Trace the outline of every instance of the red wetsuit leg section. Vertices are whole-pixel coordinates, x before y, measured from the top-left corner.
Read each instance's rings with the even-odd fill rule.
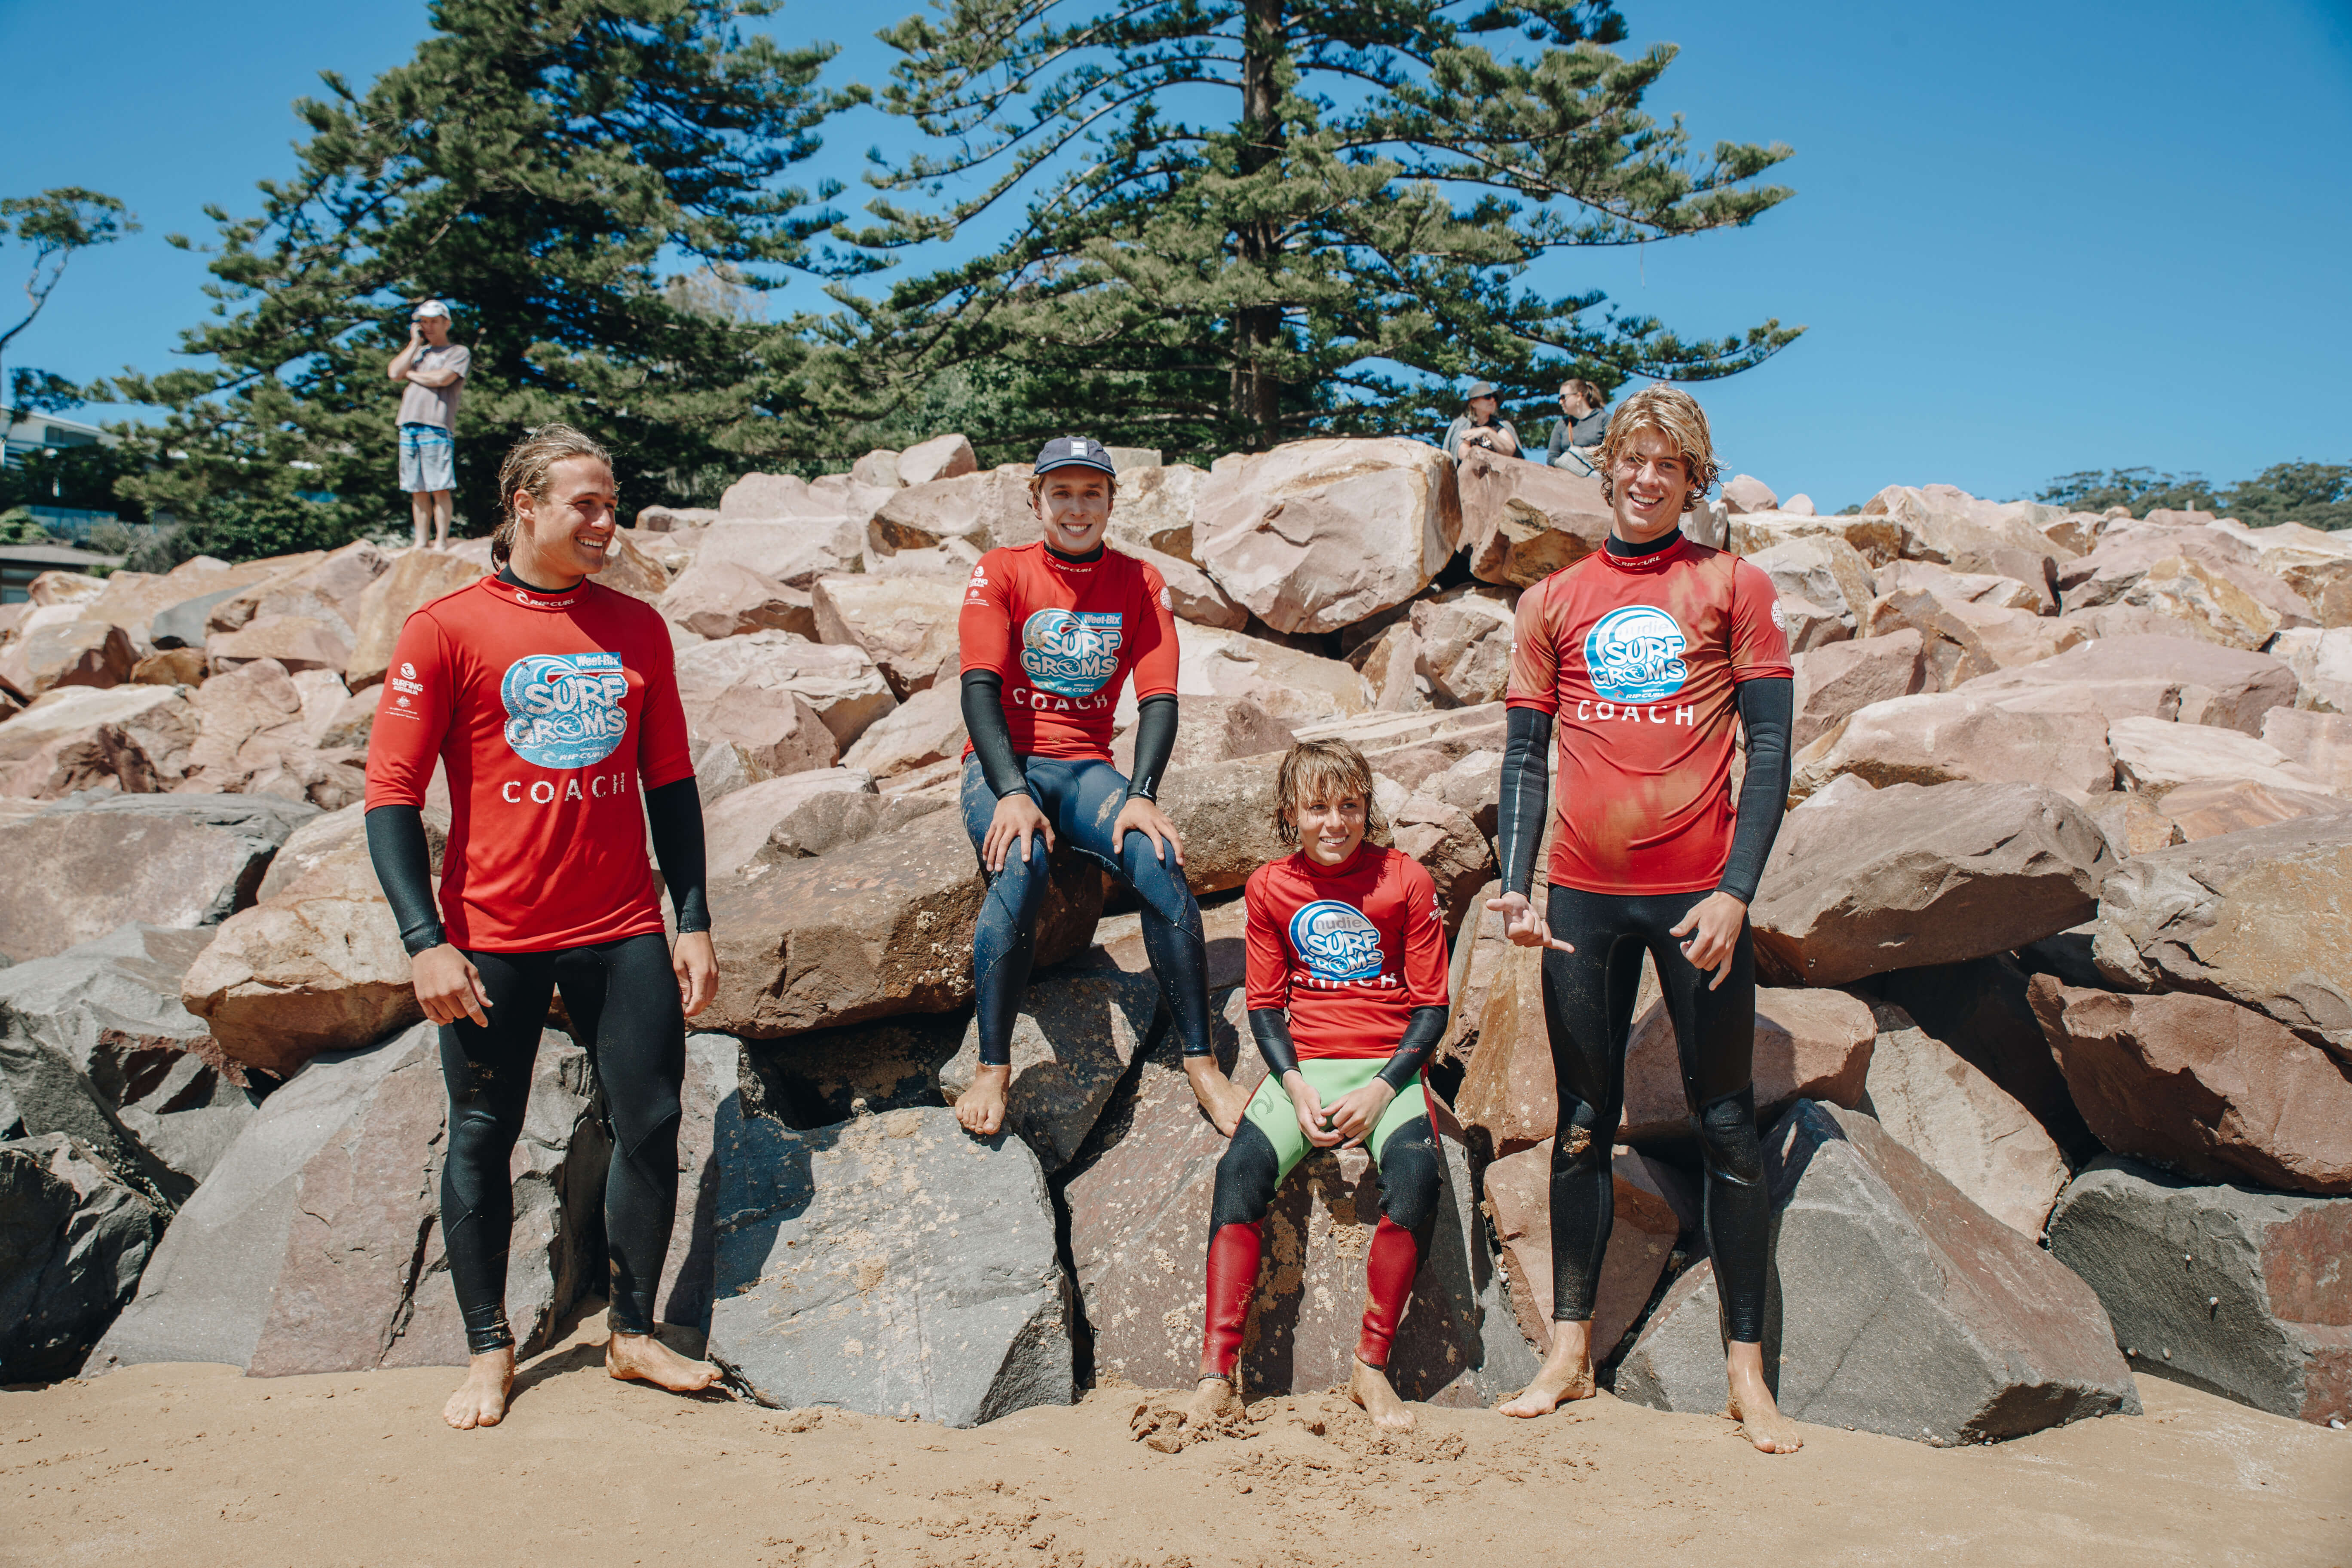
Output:
[[[1263,1230],[1261,1223],[1231,1223],[1218,1228],[1211,1240],[1207,1258],[1202,1366],[1214,1369],[1213,1374],[1231,1379],[1242,1348],[1250,1296],[1255,1286],[1263,1254]]]
[[[1382,1216],[1367,1251],[1367,1300],[1356,1358],[1370,1368],[1386,1368],[1394,1337],[1408,1300],[1418,1267],[1418,1246],[1412,1232]]]

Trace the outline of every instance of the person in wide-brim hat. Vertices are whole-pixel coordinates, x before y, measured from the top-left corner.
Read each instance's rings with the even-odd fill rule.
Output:
[[[1500,416],[1496,387],[1486,380],[1474,382],[1465,394],[1465,410],[1452,422],[1442,443],[1448,455],[1459,460],[1468,447],[1483,447],[1503,456],[1517,456],[1520,448],[1513,424]]]

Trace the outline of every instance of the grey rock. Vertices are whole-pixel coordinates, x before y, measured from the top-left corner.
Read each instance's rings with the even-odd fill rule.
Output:
[[[688,1037],[677,1154],[680,1175],[669,1250],[656,1296],[658,1321],[708,1331],[713,1295],[714,1232],[718,1188],[715,1124],[719,1106],[739,1090],[741,1043],[730,1036],[698,1032]]]
[[[1763,1360],[1781,1410],[1800,1421],[1880,1433],[1939,1446],[2001,1440],[2098,1415],[2140,1412],[2137,1394],[2096,1295],[2032,1242],[1982,1210],[1862,1113],[1801,1100],[1767,1137],[1767,1171],[1775,1206],[1775,1279],[1764,1331]],[[1656,1408],[1719,1413],[1727,1400],[1718,1292],[1710,1264],[1698,1265],[1675,1279],[1617,1373],[1619,1396]]]
[[[9,867],[5,887],[0,887],[0,948],[18,961],[54,954],[132,921],[182,929],[213,926],[253,902],[270,859],[297,826],[319,814],[315,805],[267,795],[132,795],[84,791],[28,816],[0,824],[0,863]]]
[[[249,584],[213,591],[172,605],[157,613],[151,623],[150,639],[160,650],[184,647],[204,648],[209,635],[206,623],[214,607],[245,593]]]
[[[466,1363],[465,1342],[438,1225],[437,1202],[446,1109],[435,1027],[419,1025],[369,1048],[322,1054],[271,1095],[174,1220],[131,1302],[91,1354],[86,1374],[143,1362],[197,1361],[233,1363],[257,1376]],[[507,1312],[523,1356],[545,1346],[563,1311],[595,1280],[592,1249],[609,1147],[595,1119],[587,1054],[552,1032],[542,1039],[516,1159]]]
[[[2320,1424],[2352,1420],[2352,1339],[2346,1304],[2352,1300],[2352,1198],[2318,1198],[2229,1184],[2201,1185],[2128,1158],[2104,1155],[2088,1165],[2067,1189],[2050,1221],[2050,1250],[2096,1290],[2136,1370],[2197,1387],[2271,1413]]]
[[[0,1384],[55,1380],[71,1375],[132,1293],[167,1221],[165,1213],[127,1184],[89,1146],[60,1132],[0,1142]]]
[[[895,1110],[805,1132],[743,1112],[740,1094],[720,1103],[717,1124],[720,1188],[716,1238],[716,1293],[708,1352],[750,1398],[772,1406],[827,1405],[969,1427],[1031,1405],[1069,1403],[1074,1392],[1067,1287],[1056,1252],[1054,1211],[1035,1159],[1017,1138],[971,1139],[946,1109]]]
[[[1873,1116],[1885,1131],[1949,1181],[1977,1205],[2030,1239],[2039,1239],[2046,1218],[2069,1176],[2068,1165],[2057,1146],[2022,1105],[1956,1052],[1918,1026],[1901,1007],[1882,1004],[1876,1010],[1879,1029],[1871,1056],[1862,1109]]]
[[[1048,973],[1033,981],[1015,1020],[1009,1049],[1013,1074],[1007,1094],[1006,1127],[1026,1142],[1050,1176],[1074,1158],[1135,1058],[1150,1042],[1162,997],[1154,974],[1097,970]],[[940,1072],[940,1090],[952,1100],[971,1086],[980,1063],[979,1025],[975,1015],[955,1056]]]
[[[131,923],[92,942],[0,972],[0,1080],[28,1132],[68,1132],[88,1143],[128,1182],[173,1207],[203,1180],[251,1115],[257,1100],[240,1068],[222,1057],[205,1025],[185,1011],[179,995],[180,977],[210,934]]]

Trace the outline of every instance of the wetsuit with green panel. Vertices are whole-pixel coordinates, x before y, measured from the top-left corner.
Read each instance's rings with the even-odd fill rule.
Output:
[[[1447,1020],[1446,947],[1443,910],[1428,874],[1406,854],[1367,843],[1339,867],[1322,867],[1302,852],[1260,868],[1247,883],[1247,1005],[1254,1036],[1269,1068],[1218,1167],[1208,1250],[1202,1369],[1230,1379],[1243,1346],[1249,1301],[1263,1258],[1263,1222],[1282,1183],[1313,1148],[1283,1081],[1287,1073],[1300,1073],[1325,1108],[1379,1079],[1395,1094],[1364,1142],[1381,1178],[1381,1215],[1366,1258],[1368,1299],[1357,1355],[1367,1366],[1384,1368],[1435,1214],[1442,1170],[1422,1070]]]

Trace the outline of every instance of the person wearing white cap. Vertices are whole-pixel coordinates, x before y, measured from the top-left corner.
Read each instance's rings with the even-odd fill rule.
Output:
[[[387,365],[388,379],[406,384],[398,414],[400,487],[411,495],[415,546],[424,548],[430,539],[436,548],[446,548],[453,513],[454,469],[454,422],[463,382],[470,369],[470,351],[449,341],[450,314],[446,304],[427,299],[412,312],[409,341]]]

